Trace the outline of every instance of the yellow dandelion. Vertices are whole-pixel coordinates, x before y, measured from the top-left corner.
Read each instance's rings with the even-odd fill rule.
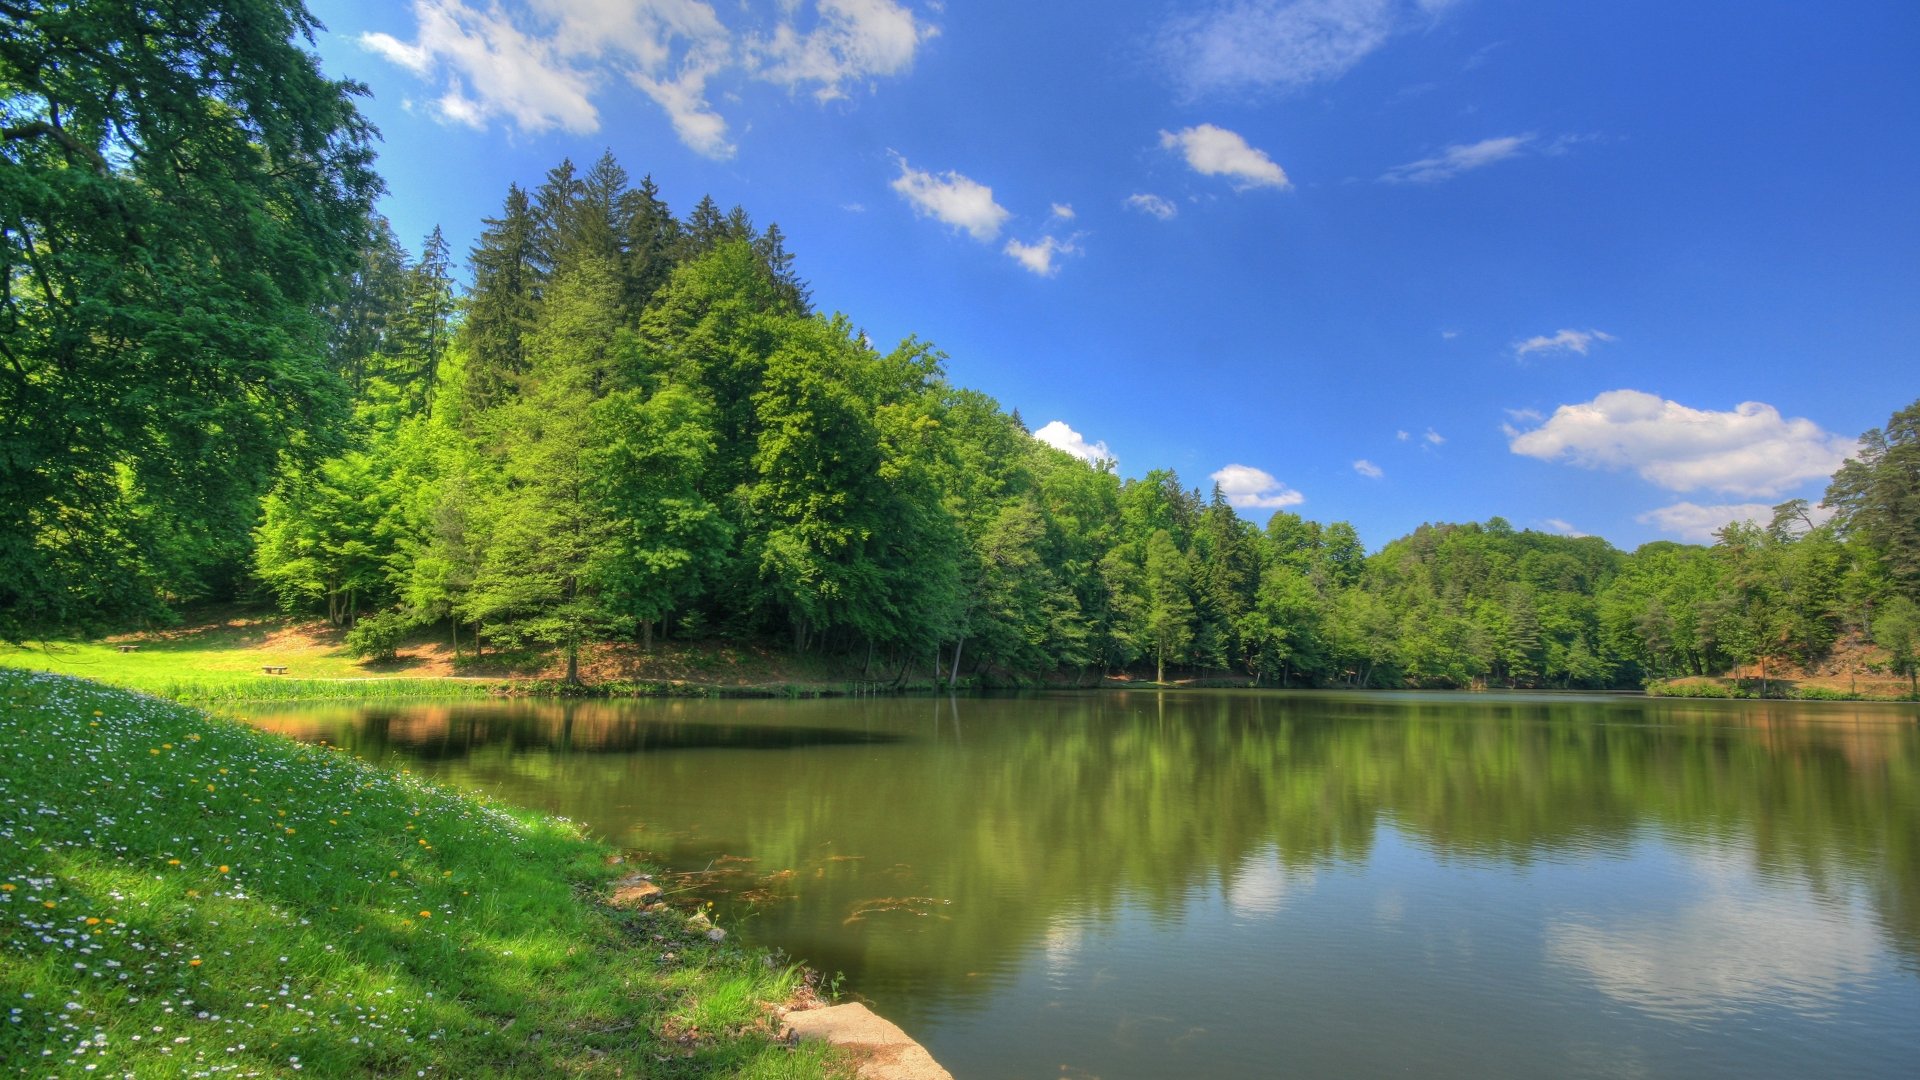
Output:
[[[95,717],[100,717],[104,715],[101,710],[94,710],[92,714]]]
[[[229,771],[223,767],[218,769],[219,774],[226,775]]]
[[[223,874],[226,874],[230,872],[230,866],[223,864],[218,867],[218,871]]]
[[[419,914],[421,918],[431,918],[431,912],[427,910],[422,910]]]
[[[85,920],[86,925],[91,926],[96,926],[100,924],[101,920],[97,917],[87,917]]]
[[[291,835],[297,831],[292,827],[288,827],[284,829],[286,834]]]
[[[205,786],[205,790],[210,793],[216,791],[216,788],[214,784],[210,783]]]
[[[156,748],[150,748],[149,753],[156,756],[160,753],[160,750]]]
[[[167,865],[172,866],[177,866],[181,865],[181,860],[176,858],[167,860]]]
[[[58,907],[55,901],[44,901],[43,906],[48,909],[52,909]]]
[[[397,878],[399,875],[397,870],[395,871],[389,871],[389,878]]]
[[[452,875],[452,871],[448,870],[449,871],[443,871],[443,877],[449,877]]]
[[[11,892],[16,890],[17,886],[11,882],[0,884],[0,892]]]
[[[196,957],[189,960],[189,966],[194,967],[201,966],[202,960]]]
[[[161,749],[166,750],[170,750],[174,748],[172,743],[163,743]]]

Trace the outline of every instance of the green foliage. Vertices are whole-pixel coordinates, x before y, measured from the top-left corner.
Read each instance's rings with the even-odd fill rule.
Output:
[[[1879,569],[1902,595],[1920,602],[1920,399],[1912,404],[1894,414],[1884,429],[1871,429],[1861,436],[1861,453],[1843,464],[1827,490],[1825,502],[1836,510],[1835,523],[1840,532],[1856,537],[1872,555]]]
[[[1891,669],[1897,674],[1906,674],[1909,678],[1916,698],[1920,698],[1920,605],[1904,596],[1898,596],[1888,601],[1872,625],[1874,641],[1888,653]]]
[[[412,625],[405,615],[398,611],[382,611],[359,619],[346,634],[345,645],[350,656],[376,662],[389,662],[397,659],[398,649],[406,633]]]
[[[283,452],[312,460],[337,438],[344,397],[324,354],[321,311],[359,260],[375,179],[367,126],[353,105],[358,86],[327,80],[304,47],[316,25],[300,4],[281,0],[188,0],[159,6],[88,0],[0,10],[0,329],[0,577],[0,637],[160,609],[162,592],[202,589],[243,554],[259,497]]]

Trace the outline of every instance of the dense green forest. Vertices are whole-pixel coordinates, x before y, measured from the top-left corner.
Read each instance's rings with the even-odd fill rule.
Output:
[[[779,229],[702,198],[684,217],[607,155],[584,170],[563,161],[529,191],[513,185],[468,258],[466,287],[437,229],[414,256],[371,209],[379,187],[354,85],[327,81],[302,45],[312,20],[295,4],[190,0],[160,10],[82,4],[25,15],[0,2],[0,260],[0,640],[154,621],[196,600],[262,597],[351,626],[354,646],[378,654],[411,627],[436,623],[461,650],[559,650],[574,677],[584,644],[675,637],[774,640],[793,651],[844,656],[879,680],[920,673],[1236,672],[1271,685],[1598,687],[1822,656],[1847,634],[1873,637],[1911,675],[1920,629],[1920,400],[1897,413],[1832,480],[1824,522],[1803,499],[1782,504],[1767,527],[1733,524],[1711,548],[1658,541],[1626,554],[1599,540],[1516,530],[1504,521],[1428,525],[1368,555],[1352,527],[1277,513],[1262,529],[1166,469],[1129,479],[1034,440],[1016,412],[948,381],[945,356],[919,339],[880,349],[846,316],[819,312]]]

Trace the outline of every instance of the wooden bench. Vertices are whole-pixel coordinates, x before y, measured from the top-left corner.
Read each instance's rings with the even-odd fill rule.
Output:
[[[137,644],[121,644],[117,646],[118,651],[123,654],[137,652],[140,646]]]
[[[264,665],[263,672],[268,675],[285,675],[288,671],[288,667],[284,665]]]

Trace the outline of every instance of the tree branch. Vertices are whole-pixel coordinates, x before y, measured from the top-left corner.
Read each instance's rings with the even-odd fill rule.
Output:
[[[107,161],[95,148],[80,141],[55,125],[43,120],[32,120],[14,126],[0,129],[0,140],[9,141],[33,138],[51,138],[58,142],[73,156],[84,159],[102,176],[110,175],[111,169]]]

